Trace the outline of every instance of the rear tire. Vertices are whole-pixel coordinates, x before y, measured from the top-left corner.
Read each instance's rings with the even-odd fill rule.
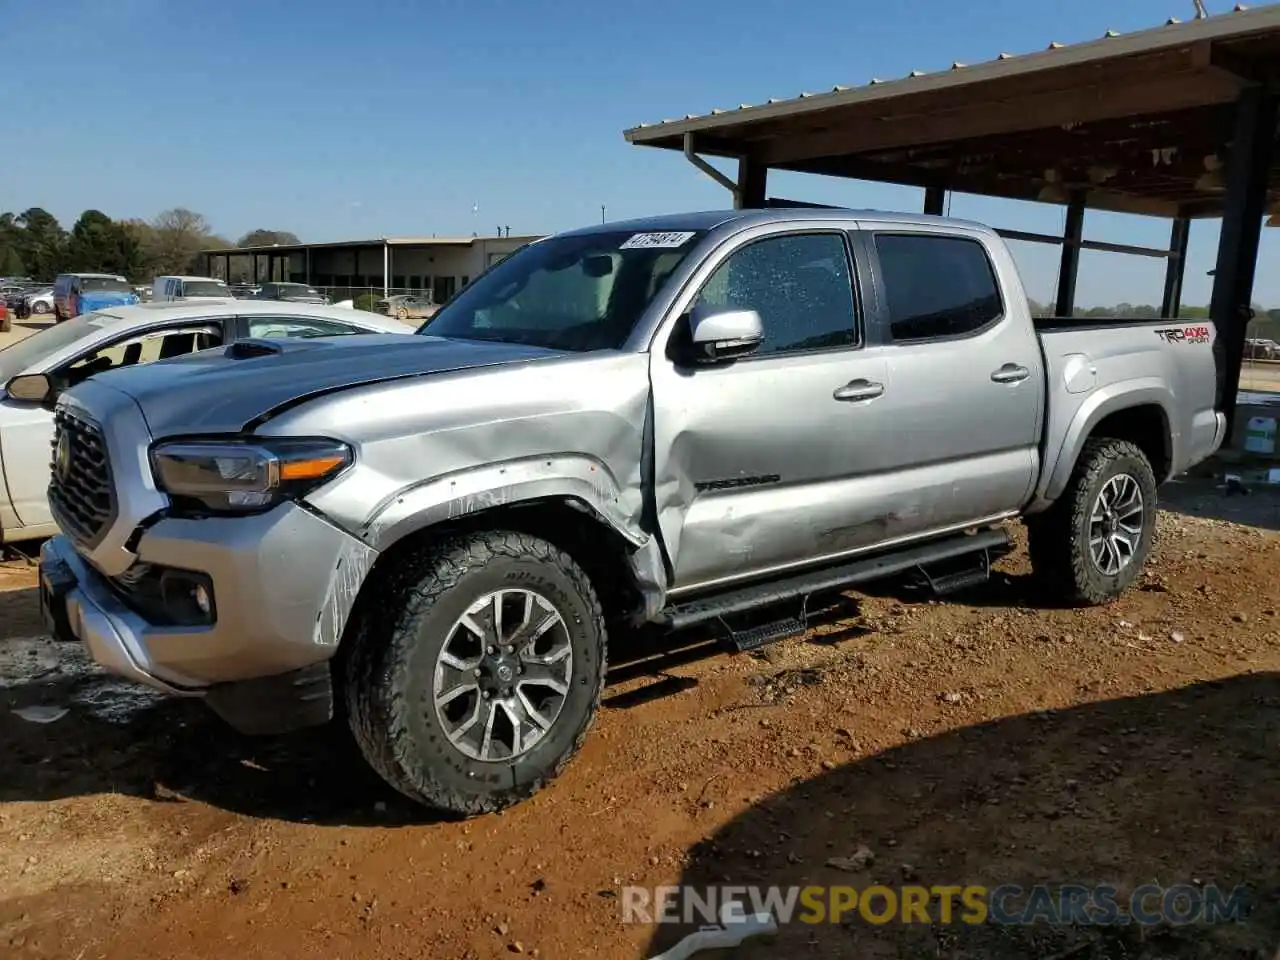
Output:
[[[1071,478],[1061,497],[1046,513],[1028,519],[1030,553],[1035,579],[1049,595],[1075,605],[1100,605],[1118,598],[1139,576],[1152,548],[1157,512],[1157,480],[1145,453],[1133,443],[1102,437],[1086,442]]]
[[[43,315],[49,313],[50,309],[48,305],[43,302],[37,302],[31,306],[32,313],[36,315]]]
[[[488,531],[448,538],[413,559],[380,586],[351,639],[353,646],[346,667],[346,698],[350,725],[366,761],[391,785],[414,801],[453,815],[470,816],[498,810],[529,797],[558,775],[585,739],[599,703],[606,665],[606,630],[599,600],[584,571],[565,553],[544,540],[512,532]]]

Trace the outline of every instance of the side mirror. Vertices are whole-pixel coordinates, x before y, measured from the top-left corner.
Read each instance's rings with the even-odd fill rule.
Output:
[[[699,306],[690,315],[690,332],[695,355],[701,362],[714,362],[748,355],[757,350],[764,338],[763,324],[757,310],[728,310]]]
[[[56,391],[50,377],[44,374],[29,374],[14,377],[6,384],[6,391],[11,398],[25,402],[40,403],[45,403],[51,399]]]

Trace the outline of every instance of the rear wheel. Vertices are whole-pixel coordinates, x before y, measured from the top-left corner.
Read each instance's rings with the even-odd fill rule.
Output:
[[[48,313],[51,310],[46,302],[38,301],[33,303],[31,309],[32,313],[36,315],[43,315]]]
[[[1157,511],[1157,481],[1144,451],[1131,442],[1099,437],[1086,443],[1066,490],[1049,511],[1028,521],[1030,552],[1035,577],[1048,593],[1071,603],[1094,605],[1110,602],[1126,590],[1140,575],[1153,543]]]
[[[346,677],[350,723],[364,756],[382,777],[412,800],[464,817],[497,810],[530,796],[558,774],[580,746],[593,719],[604,684],[606,633],[600,604],[586,574],[567,554],[545,541],[518,533],[487,531],[444,541],[417,558],[401,584],[388,583],[354,637]]]

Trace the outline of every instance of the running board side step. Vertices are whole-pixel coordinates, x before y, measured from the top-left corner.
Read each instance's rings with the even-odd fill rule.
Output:
[[[912,570],[922,572],[935,592],[944,593],[987,580],[993,559],[1007,553],[1010,545],[1007,533],[1002,529],[988,529],[970,534],[959,534],[885,554],[861,558],[836,566],[807,571],[781,579],[761,582],[667,606],[659,616],[658,623],[669,629],[677,630],[751,610],[770,604],[834,590]],[[734,634],[734,644],[740,649],[751,649],[807,629],[806,602],[799,616]],[[927,569],[930,565],[971,555],[979,561],[956,573],[930,575]]]

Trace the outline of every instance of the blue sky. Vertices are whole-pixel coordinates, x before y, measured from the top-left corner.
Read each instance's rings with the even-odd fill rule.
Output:
[[[0,0],[6,62],[0,80],[8,142],[0,178],[0,210],[44,206],[69,225],[88,206],[116,217],[146,217],[179,204],[200,211],[228,238],[258,227],[290,230],[315,242],[367,236],[486,233],[503,224],[517,234],[548,232],[597,221],[604,203],[609,219],[728,205],[728,194],[672,152],[628,146],[621,131],[639,123],[927,70],[1099,37],[1109,29],[1126,32],[1193,15],[1193,0],[986,0],[902,0],[874,5],[850,0],[662,0],[593,4],[575,0],[362,0],[226,0],[214,5],[181,0]],[[1159,302],[1163,264],[1144,258],[1085,253],[1078,287],[1081,303]],[[770,193],[822,202],[917,210],[919,190],[774,173]],[[1059,232],[1062,208],[956,196],[951,213],[1017,229]],[[1168,244],[1166,221],[1090,213],[1084,230],[1089,238],[1158,246]],[[1184,302],[1207,303],[1217,223],[1195,224]],[[1018,243],[1014,250],[1032,296],[1048,301],[1055,285],[1056,250]],[[1280,305],[1280,272],[1264,268],[1280,254],[1280,230],[1265,230],[1256,299]],[[26,66],[12,59],[16,50],[48,50],[47,66]],[[1211,14],[1230,10],[1227,0],[1206,0]],[[39,148],[25,149],[17,137],[39,137]]]

